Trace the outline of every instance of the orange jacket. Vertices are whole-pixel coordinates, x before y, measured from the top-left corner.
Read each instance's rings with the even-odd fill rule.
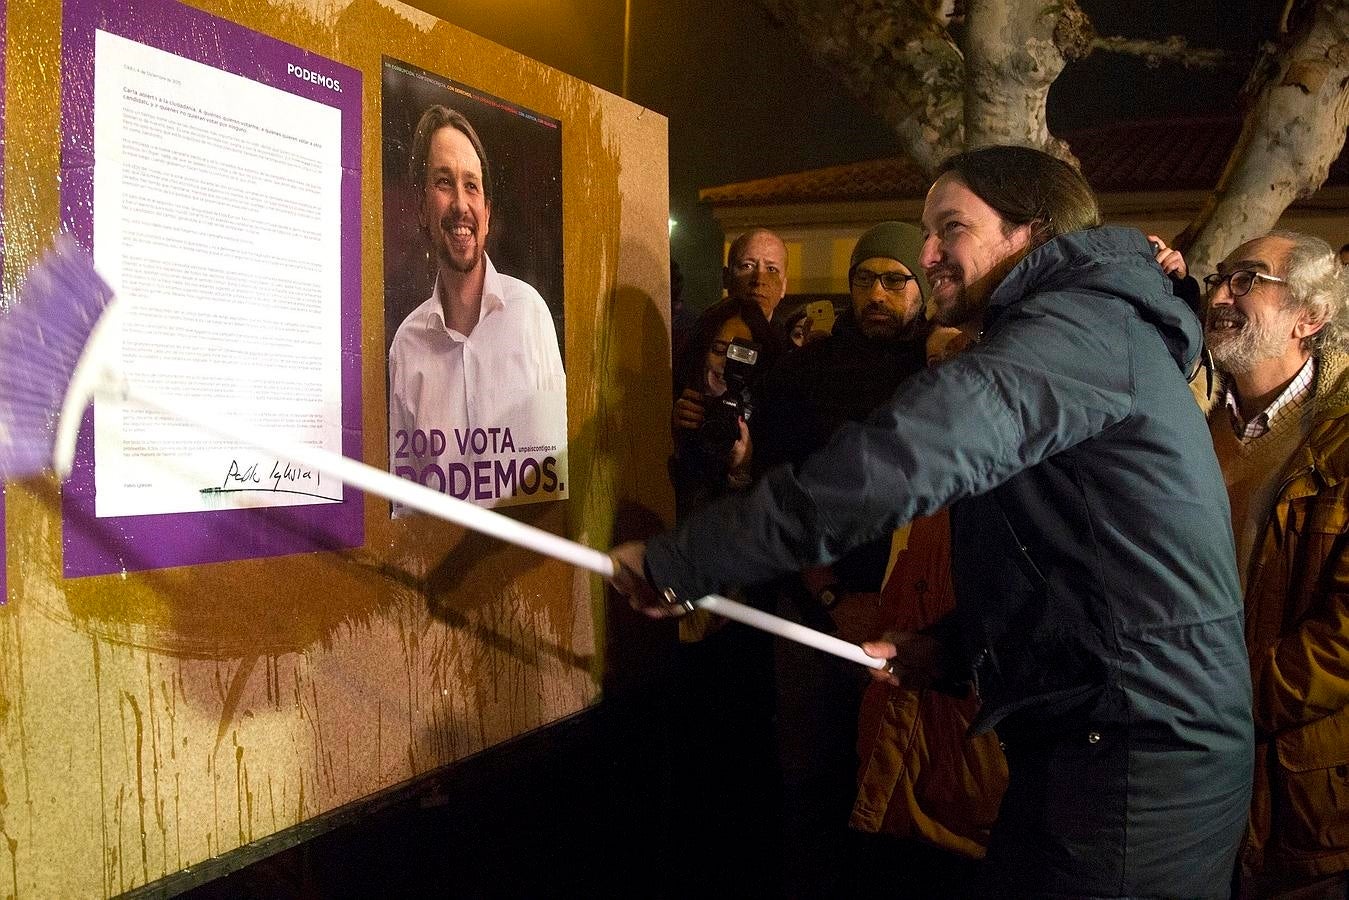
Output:
[[[864,696],[859,723],[859,788],[850,823],[855,829],[917,839],[972,857],[982,858],[1007,780],[1006,764],[995,734],[987,733],[971,740],[966,733],[977,709],[975,698],[958,699],[930,689],[910,691],[876,682],[871,685]],[[950,612],[954,605],[950,566],[950,531],[946,512],[912,522],[906,549],[900,553],[881,594],[888,629],[919,630]]]

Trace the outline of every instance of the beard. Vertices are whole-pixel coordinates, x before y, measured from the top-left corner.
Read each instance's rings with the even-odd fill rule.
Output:
[[[1282,316],[1267,323],[1251,319],[1233,307],[1223,307],[1211,311],[1205,330],[1206,343],[1218,368],[1231,374],[1245,374],[1262,362],[1279,356],[1285,351],[1287,339],[1281,331]]]
[[[478,230],[474,222],[455,222],[447,218],[441,220],[435,242],[434,240],[438,262],[448,269],[464,274],[474,271],[482,261],[483,255],[482,243],[478,239]],[[457,226],[467,226],[471,231],[469,245],[465,252],[457,252],[453,244],[452,229]]]
[[[869,303],[857,317],[857,327],[866,338],[876,340],[906,340],[916,336],[922,324],[921,316],[916,315],[907,323],[895,311],[880,303]],[[884,319],[871,317],[883,314]]]
[[[954,297],[944,302],[939,301],[934,304],[934,321],[942,326],[958,327],[978,317],[983,312],[983,305],[970,297],[967,288],[961,283]]]
[[[989,291],[971,291],[961,267],[949,264],[935,266],[926,273],[933,290],[933,319],[938,325],[958,327],[979,318],[983,314],[986,296],[1010,269],[997,273]],[[941,293],[950,291],[949,297],[941,298]],[[946,284],[935,283],[940,279],[944,279]]]
[[[959,327],[981,318],[986,310],[987,300],[1008,275],[1029,253],[1029,249],[1024,249],[1008,255],[994,264],[980,277],[970,283],[962,266],[947,262],[929,268],[926,272],[932,291],[934,314],[933,319],[937,324],[952,327]],[[940,294],[948,290],[952,295],[942,300]],[[935,282],[944,278],[948,284],[940,286]]]

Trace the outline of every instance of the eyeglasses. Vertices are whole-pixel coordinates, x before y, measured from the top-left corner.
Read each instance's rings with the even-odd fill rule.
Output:
[[[1239,269],[1226,274],[1216,273],[1208,275],[1203,279],[1209,293],[1215,293],[1225,281],[1228,285],[1229,293],[1234,298],[1245,296],[1252,288],[1257,280],[1261,280],[1285,285],[1287,280],[1248,269]]]
[[[868,290],[879,280],[886,291],[895,292],[902,290],[909,281],[916,280],[917,276],[893,271],[880,273],[858,268],[851,274],[850,281],[852,287],[862,290]]]

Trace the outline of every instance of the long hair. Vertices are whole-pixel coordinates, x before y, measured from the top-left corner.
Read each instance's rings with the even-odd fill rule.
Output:
[[[752,301],[740,302],[726,298],[708,309],[702,314],[676,354],[674,385],[676,397],[684,388],[705,390],[704,371],[706,355],[723,324],[738,315],[749,329],[752,338],[760,347],[760,358],[755,367],[757,374],[761,375],[792,345],[780,327],[766,318],[758,304]]]
[[[1000,145],[979,148],[956,154],[946,159],[937,170],[937,177],[950,172],[1004,219],[1006,231],[1021,225],[1032,224],[1031,247],[1036,247],[1060,235],[1101,225],[1102,219],[1094,193],[1079,171],[1064,161],[1038,150],[1021,146]]]

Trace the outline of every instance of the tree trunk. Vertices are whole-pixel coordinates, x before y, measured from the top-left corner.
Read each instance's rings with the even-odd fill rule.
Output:
[[[1185,254],[1193,273],[1202,276],[1235,247],[1273,228],[1289,203],[1314,193],[1326,180],[1330,166],[1343,150],[1349,119],[1349,0],[1321,0],[1310,13],[1309,20],[1275,48],[1263,73],[1252,78],[1253,95],[1239,137],[1215,192],[1197,218],[1174,242]]]
[[[797,34],[816,64],[841,81],[845,87],[896,132],[903,153],[930,175],[941,160],[964,147],[961,97],[964,61],[938,16],[918,0],[761,0],[760,5]]]
[[[1048,132],[1044,114],[1048,90],[1066,63],[1101,48],[1130,53],[1197,66],[1215,66],[1222,54],[1189,48],[1178,39],[1151,41],[1099,38],[1076,0],[759,0],[760,5],[797,34],[814,60],[897,133],[901,151],[929,175],[946,155],[971,147],[1001,142],[1033,146],[1075,162],[1067,147]],[[1318,190],[1343,147],[1349,120],[1349,0],[1289,0],[1278,46],[1270,46],[1248,82],[1243,129],[1215,192],[1197,219],[1175,241],[1197,275],[1206,274],[1233,247],[1272,228],[1289,204]],[[964,26],[960,50],[947,26]]]
[[[1038,148],[1077,164],[1066,144],[1051,135],[1046,124],[1045,107],[1048,91],[1068,60],[1089,53],[1094,36],[1090,24],[1074,0],[1050,3],[1045,0],[969,0],[966,31],[962,44],[965,54],[964,124],[967,144],[970,148],[993,144],[1017,144]]]

